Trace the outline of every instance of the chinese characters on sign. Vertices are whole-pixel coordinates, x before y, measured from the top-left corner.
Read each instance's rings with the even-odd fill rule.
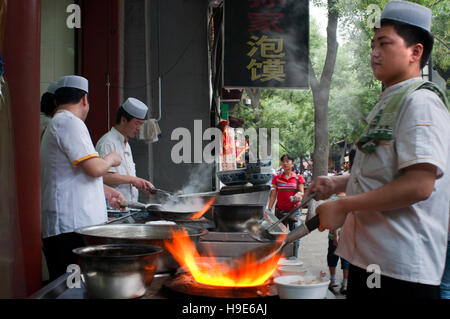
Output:
[[[309,4],[308,0],[225,0],[225,7],[224,80],[224,87],[263,87],[286,88],[308,88],[308,72]]]
[[[247,64],[247,69],[251,70],[251,80],[254,81],[259,79],[263,82],[273,79],[282,82],[285,80],[285,73],[284,69],[286,62],[280,59],[286,55],[283,51],[283,39],[269,39],[266,35],[259,38],[255,36],[252,36],[252,41],[247,42],[252,48],[248,55],[252,58],[248,66]],[[260,56],[265,59],[261,62],[259,62],[253,57],[258,50],[260,50]],[[259,75],[257,71],[263,71],[259,73]]]

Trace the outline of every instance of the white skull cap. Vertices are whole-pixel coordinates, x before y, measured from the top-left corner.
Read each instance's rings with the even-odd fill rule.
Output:
[[[79,89],[84,91],[88,94],[88,81],[86,78],[79,76],[72,75],[70,76],[64,76],[59,79],[57,83],[57,88],[61,88],[66,87]]]
[[[57,89],[59,88],[57,82],[51,82],[48,87],[46,92],[49,93],[54,94]]]
[[[145,120],[148,111],[148,107],[144,103],[139,100],[135,98],[129,97],[122,105],[123,109],[130,115],[136,118],[141,120]]]
[[[410,25],[418,27],[430,33],[431,31],[431,25],[432,11],[428,8],[418,4],[406,1],[398,1],[394,0],[387,3],[381,15],[381,20],[387,19],[404,23]]]

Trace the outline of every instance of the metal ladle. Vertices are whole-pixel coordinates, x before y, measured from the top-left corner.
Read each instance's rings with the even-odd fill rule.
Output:
[[[243,253],[227,261],[228,271],[223,275],[226,276],[231,275],[243,269],[247,269],[261,264],[269,260],[282,251],[285,246],[307,235],[314,230],[318,228],[320,224],[319,215],[315,215],[315,216],[290,232],[281,243],[278,241],[273,241],[259,246]]]
[[[271,241],[275,240],[277,236],[273,235],[268,231],[274,228],[287,218],[291,217],[295,213],[301,208],[303,207],[311,200],[315,197],[317,193],[311,193],[308,197],[301,202],[299,206],[297,206],[276,222],[266,228],[262,224],[259,220],[255,220],[253,219],[246,222],[245,226],[249,233],[251,237],[257,240],[262,242]]]

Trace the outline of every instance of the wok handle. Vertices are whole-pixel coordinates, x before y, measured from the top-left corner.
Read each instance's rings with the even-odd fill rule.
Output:
[[[309,231],[310,232],[318,228],[320,224],[320,222],[319,215],[316,215],[313,217],[305,223],[306,226]]]
[[[318,228],[320,224],[319,215],[315,215],[315,216],[303,224],[291,231],[287,236],[285,240],[286,244],[290,243],[307,235],[311,232]]]

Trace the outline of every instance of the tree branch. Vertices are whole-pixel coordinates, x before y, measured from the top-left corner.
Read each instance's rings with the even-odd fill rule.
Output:
[[[327,37],[327,53],[323,71],[321,77],[321,85],[326,85],[324,86],[329,87],[334,69],[338,49],[337,36],[338,11],[336,7],[336,0],[328,0],[328,14]]]

